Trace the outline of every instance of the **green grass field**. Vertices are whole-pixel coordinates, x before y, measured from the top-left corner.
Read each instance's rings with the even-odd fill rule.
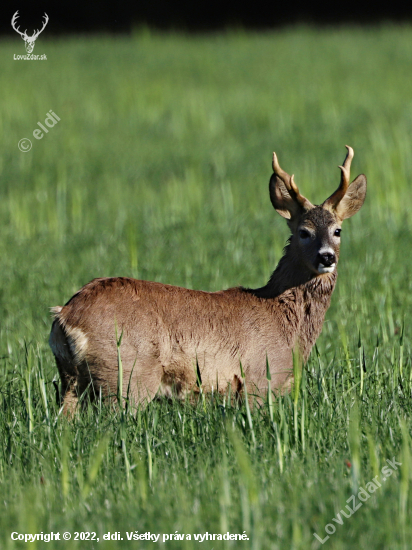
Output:
[[[304,27],[264,34],[232,33],[199,37],[138,33],[128,38],[103,37],[49,40],[41,34],[33,53],[47,54],[47,61],[15,61],[12,56],[26,53],[18,35],[2,41],[0,61],[0,220],[0,548],[163,548],[340,549],[353,548],[406,549],[412,546],[410,477],[412,368],[410,311],[412,305],[411,244],[412,27],[385,27],[323,30]],[[320,337],[293,392],[248,413],[246,406],[210,395],[196,403],[154,402],[144,409],[120,411],[100,403],[68,423],[57,408],[53,380],[58,376],[47,341],[51,324],[49,306],[63,305],[79,287],[98,276],[130,276],[211,291],[236,285],[263,286],[280,258],[289,230],[270,204],[268,190],[272,151],[276,150],[282,167],[294,176],[301,190],[314,204],[323,201],[336,189],[347,143],[356,150],[351,173],[368,175],[368,197],[359,215],[344,223],[338,285]],[[337,516],[353,494],[376,478],[382,484],[351,517]],[[11,541],[11,533],[53,533],[72,532],[72,540],[51,543]],[[33,139],[33,131],[51,109],[62,119],[40,140]],[[246,533],[249,541],[195,541],[194,534]],[[161,534],[159,542],[127,541],[126,532]],[[385,480],[382,471],[387,459],[403,463]],[[95,532],[100,542],[74,540],[75,532]],[[25,154],[16,146],[21,138],[31,138],[33,149]],[[102,541],[107,532],[120,532],[124,541]],[[191,540],[162,540],[174,533],[191,535]],[[323,539],[336,530],[323,545],[313,535]]]

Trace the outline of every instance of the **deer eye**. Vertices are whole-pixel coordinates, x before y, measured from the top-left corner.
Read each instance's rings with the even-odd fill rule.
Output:
[[[310,235],[308,231],[303,229],[302,229],[300,230],[299,231],[299,237],[303,239],[306,239],[310,237]]]
[[[340,237],[341,231],[341,229],[336,229],[334,233],[334,236],[339,237]]]

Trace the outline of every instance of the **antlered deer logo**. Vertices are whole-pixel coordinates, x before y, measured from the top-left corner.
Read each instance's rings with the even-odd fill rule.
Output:
[[[43,23],[43,27],[39,30],[35,31],[31,37],[26,34],[27,28],[24,33],[19,31],[19,27],[16,28],[15,24],[18,17],[18,12],[17,10],[12,19],[11,22],[13,28],[17,33],[21,35],[21,36],[25,42],[25,48],[28,53],[32,53],[35,45],[35,42],[40,33],[43,31],[47,24],[49,19],[46,13],[44,14],[45,20]]]

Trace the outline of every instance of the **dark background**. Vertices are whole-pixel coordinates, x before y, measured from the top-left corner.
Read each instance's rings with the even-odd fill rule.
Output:
[[[362,2],[333,2],[287,1],[254,1],[238,4],[224,0],[211,0],[207,2],[201,2],[182,0],[143,0],[137,1],[113,0],[109,2],[59,2],[33,0],[8,2],[1,9],[0,34],[10,35],[14,32],[11,27],[11,18],[18,9],[20,31],[26,30],[30,36],[35,29],[41,28],[43,12],[47,13],[50,19],[47,28],[47,34],[98,32],[127,33],[144,26],[160,30],[177,30],[189,32],[206,32],[230,28],[267,29],[298,23],[337,25],[346,24],[373,24],[390,21],[397,22],[412,22],[412,2],[387,2],[380,4]]]

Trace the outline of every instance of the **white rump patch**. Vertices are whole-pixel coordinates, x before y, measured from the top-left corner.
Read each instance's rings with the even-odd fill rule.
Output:
[[[78,363],[84,359],[87,349],[88,338],[87,337],[82,330],[76,327],[71,327],[66,325],[64,329],[67,335],[67,338],[70,349],[76,363]]]

